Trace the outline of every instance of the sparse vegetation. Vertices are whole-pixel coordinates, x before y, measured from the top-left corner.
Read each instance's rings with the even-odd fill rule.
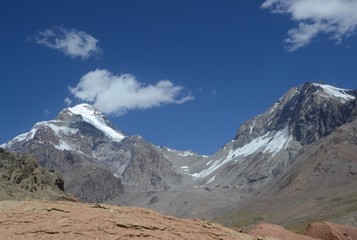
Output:
[[[20,156],[6,152],[2,149],[0,149],[0,200],[7,200],[16,199],[20,200],[29,197],[51,199],[56,199],[64,195],[64,183],[61,177],[55,173],[46,170],[40,167],[34,158],[27,156]]]

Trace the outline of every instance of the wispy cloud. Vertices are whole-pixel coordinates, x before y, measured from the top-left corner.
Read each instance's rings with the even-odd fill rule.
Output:
[[[325,34],[338,43],[351,35],[355,32],[357,25],[357,0],[266,0],[261,6],[262,8],[269,9],[272,13],[281,14],[287,14],[291,16],[291,19],[298,23],[297,27],[289,30],[288,35],[284,42],[287,51],[294,51],[302,47],[309,45],[314,38],[321,34]]]
[[[69,87],[70,92],[78,99],[91,103],[103,112],[109,114],[124,115],[128,110],[142,109],[146,109],[155,107],[159,107],[166,104],[181,104],[194,99],[191,93],[184,93],[184,87],[178,85],[174,85],[170,80],[162,80],[154,85],[147,85],[138,81],[132,74],[115,75],[107,70],[97,70],[89,72],[82,77],[76,87]]]
[[[84,31],[80,31],[76,29],[67,29],[61,26],[54,26],[54,27],[38,32],[33,38],[35,42],[41,45],[54,49],[60,50],[66,55],[74,58],[78,57],[83,59],[87,59],[91,56],[95,55],[101,52],[101,50],[98,46],[98,40]]]
[[[72,104],[72,100],[68,97],[66,97],[64,101],[65,105],[68,107]]]
[[[218,92],[216,89],[214,89],[211,91],[211,95],[215,95],[219,93]]]

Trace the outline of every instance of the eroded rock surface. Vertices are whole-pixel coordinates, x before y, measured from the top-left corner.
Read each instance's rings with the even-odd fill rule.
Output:
[[[7,152],[0,148],[0,200],[21,200],[29,198],[38,198],[52,200],[56,200],[59,198],[66,198],[64,191],[64,183],[62,178],[54,172],[50,172],[40,167],[36,160],[30,157],[23,156],[19,156]]]
[[[249,230],[249,234],[258,238],[264,238],[262,237],[271,238],[281,239],[292,240],[316,240],[316,238],[314,238],[307,236],[302,235],[291,232],[280,226],[276,225],[263,223],[256,226],[255,227],[255,228],[250,231]]]
[[[79,203],[75,202],[25,201],[20,202],[14,201],[2,201],[0,204],[0,225],[1,239],[109,239],[168,239],[173,240],[178,239],[195,240],[199,239],[242,240],[257,240],[257,238],[241,233],[214,223],[196,219],[188,220],[165,216],[151,210],[136,208],[126,208],[117,206]]]
[[[330,223],[321,223],[311,224],[304,235],[296,234],[276,225],[270,224],[259,224],[247,234],[208,221],[196,219],[183,219],[162,215],[152,210],[140,208],[132,208],[101,204],[90,204],[78,202],[60,201],[48,201],[32,200],[30,201],[0,201],[0,227],[1,239],[72,239],[145,239],[152,240],[162,239],[179,240],[183,239],[188,240],[297,240],[355,240],[357,236],[357,228]]]
[[[306,235],[320,239],[337,240],[353,240],[357,239],[357,228],[349,226],[342,225],[328,222],[323,222],[325,223],[314,223],[310,224],[305,232]]]

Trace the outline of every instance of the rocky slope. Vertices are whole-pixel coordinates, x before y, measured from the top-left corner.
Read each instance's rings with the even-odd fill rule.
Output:
[[[66,198],[63,186],[64,184],[62,178],[54,172],[49,172],[39,166],[35,159],[28,157],[20,157],[10,153],[6,152],[2,149],[0,149],[0,200],[19,200],[32,198],[56,200],[60,198]]]
[[[217,240],[257,240],[257,238],[227,228],[220,225],[196,219],[190,220],[185,220],[161,215],[151,210],[135,208],[128,208],[106,205],[91,205],[82,203],[64,202],[26,201],[24,202],[10,201],[2,201],[0,204],[0,230],[2,239],[156,239],[178,239],[194,240],[198,239]]]
[[[357,180],[357,119],[350,123],[345,124],[338,128],[328,136],[302,149],[302,153],[286,171],[270,181],[264,188],[259,189],[259,193],[244,200],[231,207],[236,209],[220,216],[216,220],[229,225],[236,225],[261,222],[272,222],[284,225],[284,226],[301,232],[310,222],[326,220],[357,226],[357,190],[356,186]],[[246,213],[245,219],[240,216],[243,212]]]

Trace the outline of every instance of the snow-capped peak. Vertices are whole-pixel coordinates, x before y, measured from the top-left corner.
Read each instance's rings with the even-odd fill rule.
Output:
[[[89,123],[95,127],[100,130],[108,136],[112,138],[113,141],[115,141],[119,142],[126,137],[125,135],[114,129],[108,125],[108,121],[106,120],[104,115],[98,110],[92,106],[88,104],[83,103],[67,109],[71,112],[71,113],[82,116],[83,120]]]
[[[355,96],[348,94],[349,90],[350,92],[351,90],[334,87],[330,85],[318,83],[313,83],[314,86],[320,87],[323,89],[323,93],[325,96],[332,97],[330,96],[338,98],[343,102],[350,101],[355,99]]]

